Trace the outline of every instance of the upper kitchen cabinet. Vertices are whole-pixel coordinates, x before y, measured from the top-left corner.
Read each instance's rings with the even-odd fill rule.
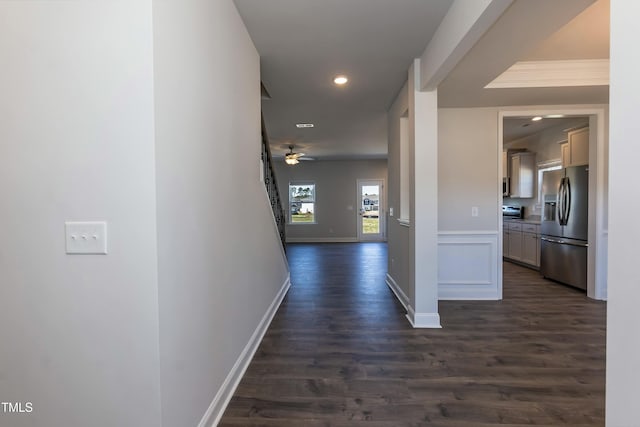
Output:
[[[567,137],[568,141],[561,146],[562,167],[567,167],[584,165],[588,165],[589,161],[589,128],[585,127],[574,131],[568,132]]]
[[[521,152],[510,155],[509,159],[510,165],[510,196],[513,198],[530,198],[534,197],[535,158],[535,153],[529,152]]]

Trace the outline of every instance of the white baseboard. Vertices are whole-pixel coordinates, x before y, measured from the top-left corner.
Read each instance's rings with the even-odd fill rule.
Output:
[[[197,427],[213,427],[218,424],[228,404],[251,361],[257,349],[291,284],[289,274],[284,283],[257,327],[216,395],[199,423]]]
[[[409,304],[409,300],[407,296],[394,279],[387,273],[386,276],[385,282],[395,295],[396,297],[406,310],[408,311]]]
[[[314,238],[310,237],[309,238],[305,237],[288,237],[286,241],[289,243],[354,243],[359,241],[356,237],[318,237]]]
[[[406,316],[409,321],[414,328],[442,328],[440,321],[440,317],[438,313],[416,313],[412,307],[408,305],[408,312]]]

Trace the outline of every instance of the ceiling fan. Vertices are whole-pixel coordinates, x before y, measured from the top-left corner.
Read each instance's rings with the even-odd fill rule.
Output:
[[[293,145],[291,145],[288,147],[290,151],[289,152],[285,154],[285,162],[290,165],[294,165],[299,163],[300,160],[310,161],[315,160],[315,159],[308,157],[304,157],[306,153],[297,153],[293,152]]]

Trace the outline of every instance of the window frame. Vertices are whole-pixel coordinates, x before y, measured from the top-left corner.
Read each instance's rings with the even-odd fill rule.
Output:
[[[288,184],[288,225],[312,225],[317,224],[317,186],[315,181],[290,181]],[[291,191],[292,187],[301,187],[306,186],[314,187],[312,191],[313,201],[309,202],[299,202],[302,203],[311,203],[313,206],[312,212],[313,214],[313,221],[298,222],[294,222],[293,219],[292,209],[294,201],[292,197],[292,193]]]

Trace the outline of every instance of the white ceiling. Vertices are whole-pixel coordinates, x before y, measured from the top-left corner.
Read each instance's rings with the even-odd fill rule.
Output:
[[[452,2],[446,0],[234,0],[261,57],[261,78],[272,98],[263,102],[263,111],[274,156],[282,155],[290,144],[316,158],[364,158],[387,157],[386,111],[407,79],[407,72],[413,58],[420,56]],[[341,73],[348,75],[351,81],[344,87],[336,87],[332,81],[334,76]],[[294,125],[299,122],[313,122],[316,128],[299,130]]]
[[[387,157],[387,110],[407,78],[407,71],[413,58],[420,56],[453,0],[234,0],[261,57],[261,77],[272,98],[263,102],[263,111],[274,157],[282,156],[292,143],[297,151],[319,159],[372,158]],[[572,58],[593,58],[608,57],[608,0],[600,0],[585,12],[585,22],[573,22],[568,29],[555,32],[594,0],[516,0],[500,19],[462,60],[439,88],[439,106],[474,106],[608,102],[608,87],[594,87],[546,89],[482,89],[486,84],[518,60]],[[331,80],[339,73],[347,74],[351,81],[344,87],[336,87]],[[296,129],[295,123],[312,121],[314,129]]]
[[[608,59],[608,50],[591,46],[608,46],[609,9],[607,0],[600,0],[593,5],[593,0],[516,0],[512,5],[439,86],[439,106],[444,107],[473,107],[526,105],[593,104],[608,103],[608,86],[595,86],[509,89],[484,89],[486,85],[516,62],[523,60],[590,59]],[[593,26],[606,28],[606,41],[594,42],[604,32],[589,30]],[[565,58],[567,50],[576,52]],[[592,7],[597,7],[596,14],[588,10]]]

